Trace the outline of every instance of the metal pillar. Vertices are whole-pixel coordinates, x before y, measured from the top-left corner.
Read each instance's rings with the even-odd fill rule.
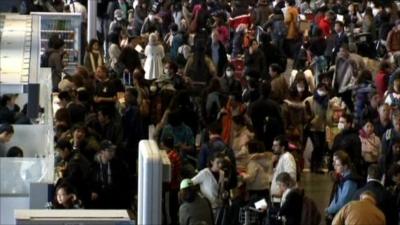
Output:
[[[88,43],[91,39],[93,39],[97,37],[96,32],[96,28],[97,10],[97,0],[88,0],[88,26],[87,35],[87,39]]]

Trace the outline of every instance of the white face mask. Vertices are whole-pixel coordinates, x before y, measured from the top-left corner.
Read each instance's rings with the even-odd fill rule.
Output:
[[[234,73],[234,72],[230,70],[231,71],[226,71],[226,76],[229,78],[233,77]]]
[[[322,97],[326,96],[327,93],[325,92],[327,91],[317,90],[317,94]]]
[[[338,129],[340,130],[344,130],[345,126],[345,124],[340,122],[338,124]]]
[[[297,91],[299,92],[303,92],[305,90],[304,86],[298,85],[297,86]]]
[[[148,16],[149,20],[153,21],[152,20],[154,19],[154,15],[150,15]]]

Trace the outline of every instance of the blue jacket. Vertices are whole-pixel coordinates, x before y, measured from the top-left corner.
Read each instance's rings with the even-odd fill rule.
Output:
[[[332,200],[327,210],[328,214],[333,215],[334,215],[345,205],[352,200],[353,195],[354,195],[357,190],[358,186],[356,182],[352,179],[351,178],[351,174],[352,173],[348,172],[344,174],[344,176],[340,182],[333,199]]]

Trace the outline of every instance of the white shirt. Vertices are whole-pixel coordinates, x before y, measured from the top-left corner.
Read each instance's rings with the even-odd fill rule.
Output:
[[[212,208],[216,208],[220,206],[220,204],[218,196],[219,186],[218,181],[217,181],[209,168],[204,168],[206,169],[201,170],[196,176],[192,178],[192,181],[194,185],[195,185],[199,184],[201,193],[210,201]],[[223,177],[223,173],[221,170],[220,173],[220,180],[222,175]]]
[[[274,170],[273,179],[271,185],[271,196],[279,194],[279,187],[276,181],[276,178],[280,173],[285,172],[289,173],[289,174],[292,178],[292,179],[296,180],[296,162],[292,154],[288,152],[286,152],[280,156],[279,160]]]
[[[80,13],[82,16],[82,21],[85,22],[87,21],[87,12],[86,7],[79,2],[74,1],[73,3],[70,3],[70,12],[75,13]]]

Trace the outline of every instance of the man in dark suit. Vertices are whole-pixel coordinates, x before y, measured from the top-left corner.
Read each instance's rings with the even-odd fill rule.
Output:
[[[299,221],[301,221],[302,210],[298,210],[303,208],[303,195],[299,189],[295,188],[296,183],[288,173],[284,172],[277,176],[276,180],[279,186],[279,188],[282,193],[281,204],[278,215],[281,217],[283,221],[287,221],[283,224],[292,225],[299,224]]]
[[[385,215],[387,224],[390,225],[398,225],[398,216],[395,204],[394,199],[390,193],[385,188],[381,182],[382,174],[381,170],[377,164],[373,164],[368,167],[368,174],[367,181],[366,185],[358,190],[353,196],[353,200],[360,200],[361,193],[368,191],[372,192],[376,197],[378,209],[379,207]]]
[[[348,37],[344,30],[344,23],[340,21],[336,21],[335,24],[334,29],[336,33],[334,35],[334,45],[332,51],[332,55],[330,59],[331,64],[332,63],[335,63],[336,58],[337,54],[339,51],[341,46],[346,43],[347,45],[349,42]]]

